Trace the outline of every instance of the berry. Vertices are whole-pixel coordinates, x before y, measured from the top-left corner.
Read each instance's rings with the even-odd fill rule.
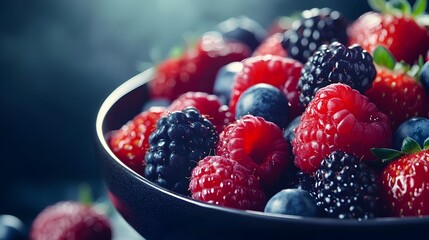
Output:
[[[379,46],[383,46],[389,50],[398,61],[404,61],[410,64],[414,64],[421,54],[423,57],[429,48],[429,40],[428,33],[424,27],[418,25],[414,18],[404,13],[395,16],[393,13],[382,12],[380,13],[371,11],[363,14],[349,27],[348,32],[350,39],[350,44],[358,44],[371,53]]]
[[[120,129],[111,133],[109,140],[109,145],[114,154],[127,166],[142,176],[145,165],[145,156],[146,152],[149,148],[149,137],[156,127],[157,120],[163,115],[165,114],[165,107],[152,107],[147,110],[139,114],[120,128]]]
[[[355,156],[341,151],[334,151],[322,161],[319,168],[315,174],[315,196],[317,204],[323,211],[323,215],[327,217],[343,219],[356,219],[363,220],[373,218],[378,216],[379,198],[379,189],[378,180],[375,172],[371,169],[363,162]]]
[[[250,49],[242,43],[234,42],[226,42],[219,33],[210,32],[201,36],[194,47],[188,49],[181,55],[175,58],[169,58],[157,66],[154,78],[149,84],[150,94],[152,98],[164,98],[172,101],[183,93],[190,91],[199,92],[197,91],[212,93],[216,75],[219,69],[228,63],[242,60],[250,55]]]
[[[420,80],[423,87],[426,92],[427,95],[429,95],[429,59],[422,67],[420,70]]]
[[[244,65],[240,62],[232,62],[222,67],[218,72],[216,76],[216,80],[215,80],[213,93],[218,96],[218,97],[223,104],[228,104],[230,99],[232,86],[236,76],[242,69]]]
[[[424,117],[426,116],[429,110],[429,97],[425,92],[421,84],[418,83],[414,78],[403,72],[397,72],[387,69],[382,68],[382,69],[377,70],[377,76],[373,83],[373,85],[365,94],[382,112],[388,115],[391,121],[391,126],[394,131],[401,123],[410,118],[419,116]]]
[[[385,149],[374,150],[375,155],[385,161],[390,161],[383,171],[380,176],[382,193],[388,212],[388,216],[398,217],[409,216],[422,216],[429,215],[429,139],[426,139],[423,151],[418,143],[413,138],[405,138],[402,147],[402,151]]]
[[[263,191],[261,190],[259,182],[249,169],[242,166],[237,162],[221,156],[208,156],[199,162],[197,166],[193,169],[189,186],[192,198],[197,200],[227,207],[245,210],[262,210],[266,202],[266,197]]]
[[[68,201],[64,202],[59,202],[46,208],[40,213],[37,216],[33,222],[30,233],[30,239],[70,239],[91,240],[95,239],[104,240],[102,239],[110,240],[112,237],[112,232],[110,223],[108,217],[104,214],[97,211],[90,206],[75,202]]]
[[[301,19],[293,23],[292,28],[284,33],[283,47],[287,50],[287,55],[303,63],[307,62],[307,59],[323,44],[328,44],[332,42],[337,41],[343,44],[348,44],[347,26],[347,22],[338,11],[334,11],[328,8],[317,9],[316,7],[310,10],[303,11]]]
[[[334,42],[328,45],[323,45],[309,58],[302,71],[301,77],[298,83],[298,89],[300,92],[299,100],[306,107],[318,90],[323,87],[333,83],[343,83],[348,85],[362,93],[363,93],[370,88],[376,75],[376,70],[374,65],[372,56],[358,45],[347,47],[338,42]]]
[[[266,83],[278,88],[283,91],[287,98],[290,105],[290,118],[292,119],[296,116],[302,114],[303,108],[299,101],[299,93],[297,89],[298,80],[301,75],[302,64],[294,59],[286,58],[278,56],[266,55],[262,56],[257,56],[248,58],[243,61],[243,69],[238,73],[232,88],[231,98],[229,104],[231,113],[235,114],[236,106],[238,100],[240,96],[245,90],[254,85],[260,83]]]
[[[288,102],[286,96],[277,88],[271,85],[263,83],[259,83],[249,88],[241,94],[236,106],[236,120],[248,114],[262,117],[266,120],[274,123],[282,129],[285,128],[288,121],[289,109]]]
[[[188,195],[189,179],[192,169],[196,166],[197,162],[210,154],[213,154],[218,140],[218,135],[215,128],[211,122],[204,117],[193,107],[189,107],[179,111],[172,112],[158,120],[157,127],[150,137],[150,147],[146,155],[146,166],[144,176],[149,180],[160,186],[181,194]]]
[[[303,115],[300,115],[295,118],[295,119],[291,121],[285,129],[283,134],[285,139],[289,141],[290,143],[295,137],[295,130],[297,126],[298,126],[301,121],[301,116]]]
[[[27,236],[27,230],[25,224],[18,218],[12,215],[8,215],[4,214],[0,216],[0,239],[5,240],[24,240],[28,239]]]
[[[256,47],[260,45],[261,41],[266,37],[266,31],[259,23],[252,19],[246,16],[236,17],[230,18],[218,24],[218,30],[227,41],[237,41],[246,44],[252,51],[256,49]]]
[[[335,83],[320,89],[315,96],[306,109],[301,118],[301,122],[295,130],[296,138],[292,141],[293,151],[295,158],[295,163],[303,172],[310,173],[315,171],[319,166],[321,161],[333,151],[340,150],[353,154],[364,161],[372,159],[370,149],[376,147],[389,147],[391,143],[391,137],[390,122],[388,117],[377,109],[375,105],[368,100],[368,98],[349,86],[341,83]]]
[[[260,44],[253,53],[252,56],[261,56],[269,54],[270,55],[274,55],[283,57],[287,57],[287,53],[282,44],[283,39],[283,35],[280,33],[276,33],[272,35],[271,35]]]
[[[414,117],[402,123],[397,129],[394,134],[393,145],[394,149],[401,150],[403,141],[407,136],[415,140],[422,148],[425,141],[429,136],[429,119],[422,117]]]
[[[215,125],[218,133],[223,131],[224,127],[235,120],[233,116],[229,111],[228,106],[222,104],[220,100],[217,96],[202,92],[188,92],[183,94],[171,103],[171,105],[166,109],[171,112],[180,111],[187,107],[193,107],[197,109],[202,115]]]
[[[217,147],[217,154],[236,161],[251,171],[261,182],[264,189],[270,188],[279,178],[286,169],[289,163],[289,146],[287,141],[283,138],[281,129],[273,123],[267,121],[260,117],[247,115],[227,126],[220,136],[219,143]]]
[[[310,217],[314,217],[318,215],[318,208],[316,204],[315,199],[311,196],[309,192],[301,189],[284,189],[274,195],[274,196],[270,198],[265,207],[263,212],[272,213],[284,214]]]

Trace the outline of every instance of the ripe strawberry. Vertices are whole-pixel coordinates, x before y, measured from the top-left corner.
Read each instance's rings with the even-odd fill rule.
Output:
[[[218,205],[245,210],[257,210],[262,211],[267,200],[264,192],[261,190],[259,182],[249,169],[244,167],[237,162],[222,156],[208,156],[198,162],[198,165],[193,169],[189,186],[193,199],[202,201]]]
[[[255,50],[252,55],[253,56],[260,56],[268,54],[273,55],[284,57],[286,57],[287,53],[285,49],[283,48],[282,44],[283,38],[283,34],[279,33],[276,33],[266,38]]]
[[[292,119],[302,113],[303,108],[299,100],[299,93],[297,89],[298,81],[301,75],[301,70],[303,66],[299,61],[290,58],[268,55],[256,56],[243,60],[243,69],[237,74],[235,82],[234,82],[229,105],[230,106],[230,110],[235,116],[236,105],[240,96],[245,90],[254,85],[260,83],[266,83],[276,87],[284,92],[288,100],[291,108],[291,112],[288,118]]]
[[[409,75],[405,68],[398,70],[398,65],[386,49],[380,47],[374,55],[374,61],[378,64],[377,75],[372,86],[365,94],[379,109],[379,110],[388,115],[391,121],[392,130],[395,130],[401,123],[410,118],[420,116],[424,118],[429,110],[429,97],[420,82],[414,77]]]
[[[126,165],[139,174],[143,175],[145,165],[145,154],[149,147],[149,137],[156,127],[157,120],[166,113],[166,109],[163,107],[152,107],[147,110],[137,115],[130,121],[124,125],[118,130],[112,133],[109,139],[109,145],[114,154]]]
[[[215,125],[217,132],[220,134],[227,125],[235,120],[233,115],[229,111],[228,106],[222,104],[219,98],[215,95],[210,94],[202,92],[188,92],[183,94],[176,99],[171,104],[167,109],[169,112],[180,111],[187,107],[192,106],[194,107],[211,122]]]
[[[371,53],[380,45],[386,47],[394,56],[398,61],[402,60],[410,64],[414,64],[418,59],[420,55],[424,55],[429,48],[429,36],[427,30],[422,26],[417,23],[414,17],[422,13],[420,11],[412,13],[408,10],[404,11],[394,8],[395,4],[389,2],[384,5],[375,4],[371,4],[373,8],[381,12],[368,12],[359,17],[348,29],[350,44],[358,44]],[[408,5],[405,9],[410,9],[409,5],[405,0],[400,2]],[[377,1],[369,1],[371,3]]]
[[[153,98],[166,98],[172,101],[177,97],[182,94],[189,91],[198,91],[212,93],[216,74],[221,67],[231,62],[242,60],[250,55],[250,49],[244,44],[236,42],[226,42],[219,33],[206,33],[198,40],[195,46],[188,49],[180,56],[176,58],[170,58],[161,63],[156,69],[154,78],[150,83],[150,93]]]
[[[264,189],[269,189],[280,177],[286,169],[289,163],[289,144],[283,137],[281,129],[273,123],[264,120],[263,118],[250,115],[245,115],[234,123],[227,126],[220,136],[217,148],[217,155],[224,156],[229,159],[235,160],[248,169],[260,180]]]
[[[390,161],[381,174],[380,178],[382,191],[389,216],[399,217],[408,216],[420,216],[429,215],[429,137],[424,144],[424,149],[421,149],[420,146],[414,139],[407,137],[404,141],[402,147],[402,151],[387,149],[374,149],[373,154],[384,160]]]
[[[65,202],[59,202],[44,209],[34,220],[30,232],[29,240],[59,239],[57,240],[68,239],[91,240],[95,239],[100,240],[110,240],[112,237],[111,225],[107,216],[97,211],[90,206],[75,202],[67,201]]]
[[[356,90],[347,85],[340,83],[334,83],[318,90],[314,98],[310,102],[302,116],[301,121],[295,130],[295,137],[292,141],[293,152],[295,156],[295,163],[303,172],[310,173],[314,172],[319,167],[322,160],[335,150],[340,150],[347,153],[352,154],[363,160],[368,160],[372,159],[370,149],[374,147],[389,147],[391,143],[391,134],[389,118],[384,114],[372,103],[363,95]]]

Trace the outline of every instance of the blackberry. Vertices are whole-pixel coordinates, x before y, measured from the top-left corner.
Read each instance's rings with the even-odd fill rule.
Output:
[[[348,47],[338,42],[334,42],[328,45],[324,44],[310,57],[302,70],[300,79],[299,79],[297,88],[300,92],[299,100],[305,107],[311,101],[318,90],[323,87],[333,83],[341,83],[346,84],[362,93],[371,88],[373,82],[376,76],[376,70],[374,65],[372,56],[368,52],[358,45],[355,45]]]
[[[282,44],[284,49],[288,52],[288,56],[297,60],[303,63],[305,63],[312,54],[315,51],[323,44],[327,44],[336,41],[346,44],[348,43],[347,26],[347,22],[338,11],[334,11],[328,8],[317,9],[319,8],[314,8],[310,10],[303,11],[301,19],[294,22],[291,29],[287,30],[284,34],[284,38]]]
[[[181,111],[172,112],[158,120],[156,130],[151,134],[149,139],[150,147],[145,157],[146,165],[144,174],[146,178],[160,186],[181,194],[188,195],[189,180],[192,170],[196,165],[198,161],[209,155],[214,153],[215,148],[218,141],[218,135],[215,128],[211,122],[205,118],[194,107],[188,107]]]
[[[315,190],[314,194],[318,206],[322,209],[324,216],[333,218],[346,219],[354,219],[363,220],[373,218],[377,216],[378,200],[379,188],[375,172],[359,159],[353,155],[340,151],[334,151],[329,156],[324,159],[315,174]]]

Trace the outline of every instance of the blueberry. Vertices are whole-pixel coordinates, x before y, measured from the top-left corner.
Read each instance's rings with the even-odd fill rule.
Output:
[[[7,240],[22,240],[27,239],[26,234],[27,236],[27,230],[24,224],[21,220],[14,216],[10,215],[0,215],[0,239]]]
[[[420,80],[427,94],[428,93],[429,95],[429,61],[422,66],[422,67],[420,71]]]
[[[423,142],[424,144],[425,139],[429,137],[429,120],[428,118],[420,117],[414,117],[402,123],[401,124],[397,129],[394,134],[393,145],[394,149],[401,150],[402,143],[405,138],[408,137],[412,138],[418,142],[421,147],[423,147]]]
[[[290,109],[289,108],[288,101],[285,95],[277,88],[271,85],[263,83],[259,83],[249,88],[245,91],[241,95],[238,100],[236,108],[236,119],[239,119],[243,116],[249,114],[261,117],[268,121],[272,122],[278,125],[282,129],[286,127]]]
[[[294,132],[296,128],[299,124],[301,121],[301,115],[299,115],[289,123],[285,130],[283,135],[286,140],[291,141],[295,138],[295,132]]]
[[[284,189],[277,193],[272,197],[270,198],[265,207],[264,212],[271,213],[285,214],[310,217],[314,217],[319,215],[319,211],[315,200],[308,191],[300,189]]]
[[[248,46],[252,51],[255,50],[266,36],[267,32],[258,22],[245,16],[242,16],[234,18],[230,18],[218,24],[217,28],[224,38],[228,40],[232,40],[236,41],[241,42]]]
[[[240,62],[233,62],[224,66],[218,71],[214,85],[214,94],[217,95],[223,104],[227,105],[229,102],[230,97],[233,84],[235,77],[239,71],[240,72],[243,68],[243,64]]]

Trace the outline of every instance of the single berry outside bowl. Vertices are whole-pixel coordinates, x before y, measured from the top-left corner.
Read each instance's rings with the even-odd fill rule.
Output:
[[[107,139],[110,132],[119,128],[131,118],[141,111],[142,106],[149,101],[148,83],[153,77],[153,68],[139,74],[122,84],[107,97],[101,106],[97,116],[95,133],[97,154],[107,188],[109,197],[114,206],[129,224],[146,239],[272,239],[298,237],[302,239],[374,239],[401,239],[411,236],[416,236],[424,234],[429,226],[429,216],[424,217],[390,218],[379,218],[363,221],[334,219],[274,214],[247,210],[246,211],[223,207],[197,201],[177,194],[156,185],[123,164],[113,153],[109,148]]]

